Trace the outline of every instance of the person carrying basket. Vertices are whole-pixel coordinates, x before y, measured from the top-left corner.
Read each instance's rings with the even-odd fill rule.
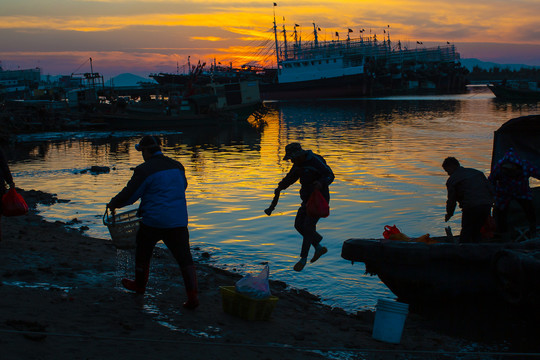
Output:
[[[148,280],[150,263],[154,247],[161,239],[172,253],[180,268],[182,275],[188,300],[182,305],[186,308],[193,309],[199,305],[197,278],[189,244],[188,217],[185,191],[187,184],[184,167],[181,163],[166,156],[162,152],[159,138],[147,135],[142,138],[135,148],[142,153],[144,162],[135,168],[133,175],[127,184],[107,205],[111,211],[132,204],[141,198],[138,214],[141,218],[141,222],[136,237],[135,272],[135,280],[123,279],[122,284],[127,289],[141,294],[145,292]]]

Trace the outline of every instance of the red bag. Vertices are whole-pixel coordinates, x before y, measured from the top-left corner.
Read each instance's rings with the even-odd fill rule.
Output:
[[[494,220],[493,216],[489,215],[489,216],[486,220],[480,231],[482,239],[487,240],[492,239],[497,229],[496,228],[496,224]]]
[[[325,218],[329,216],[329,205],[325,198],[319,190],[315,189],[310,196],[306,205],[307,214],[312,217],[321,217]]]
[[[28,213],[28,206],[22,196],[16,192],[15,187],[11,187],[9,191],[2,196],[2,215],[7,217],[14,216],[19,216],[24,215]]]
[[[401,233],[399,229],[395,225],[391,226],[387,225],[384,227],[385,231],[383,232],[383,236],[385,239],[389,239],[391,235],[395,234],[399,234]]]

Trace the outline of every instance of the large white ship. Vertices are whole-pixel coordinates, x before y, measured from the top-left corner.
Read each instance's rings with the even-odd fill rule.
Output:
[[[398,92],[408,90],[415,91],[428,90],[449,92],[461,90],[465,87],[464,72],[459,63],[459,55],[454,45],[448,44],[441,46],[427,48],[422,46],[411,49],[402,46],[400,41],[394,45],[390,39],[389,32],[385,31],[383,40],[377,40],[376,35],[364,36],[362,30],[360,38],[354,39],[349,36],[354,31],[348,28],[347,39],[339,40],[319,41],[319,28],[313,23],[313,41],[301,42],[298,38],[296,25],[294,29],[294,40],[291,47],[287,41],[287,33],[283,25],[283,41],[279,43],[277,27],[274,19],[275,48],[277,67],[273,82],[261,84],[261,95],[264,100],[277,99],[345,97],[357,97]]]

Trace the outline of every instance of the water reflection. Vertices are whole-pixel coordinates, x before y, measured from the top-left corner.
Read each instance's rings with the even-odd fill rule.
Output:
[[[342,241],[352,237],[380,238],[385,225],[396,225],[407,235],[414,237],[429,233],[434,236],[444,234],[445,174],[440,165],[446,156],[456,156],[464,165],[488,172],[491,158],[493,131],[510,118],[535,113],[535,106],[524,107],[502,106],[484,91],[474,89],[467,94],[457,96],[344,100],[308,102],[268,102],[264,127],[241,124],[231,128],[179,129],[175,132],[151,131],[161,136],[165,153],[184,163],[189,184],[187,192],[192,244],[212,253],[217,265],[245,272],[259,272],[263,262],[270,262],[271,277],[320,295],[326,303],[354,311],[364,307],[374,307],[378,297],[394,297],[376,277],[365,276],[363,264],[351,265],[340,257]],[[39,208],[48,219],[66,221],[77,218],[90,228],[88,235],[109,238],[107,230],[101,223],[101,216],[109,199],[123,187],[142,158],[134,148],[143,132],[78,133],[62,138],[21,139],[13,146],[25,153],[10,164],[19,187],[57,193],[59,198],[72,201]],[[290,270],[298,258],[301,240],[293,227],[294,216],[299,205],[298,184],[283,193],[273,216],[266,216],[263,211],[269,204],[278,181],[287,173],[291,164],[283,160],[285,144],[299,140],[305,147],[323,155],[337,177],[331,188],[331,216],[321,221],[319,227],[329,252],[315,264],[309,265],[300,274]],[[111,173],[97,175],[79,172],[94,165],[110,166]],[[449,223],[458,232],[459,215]]]

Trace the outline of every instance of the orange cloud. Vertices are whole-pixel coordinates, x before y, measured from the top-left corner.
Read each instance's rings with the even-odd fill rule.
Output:
[[[189,38],[192,40],[211,41],[210,42],[224,41],[225,39],[218,37],[211,36],[203,37],[194,36],[194,37]]]

